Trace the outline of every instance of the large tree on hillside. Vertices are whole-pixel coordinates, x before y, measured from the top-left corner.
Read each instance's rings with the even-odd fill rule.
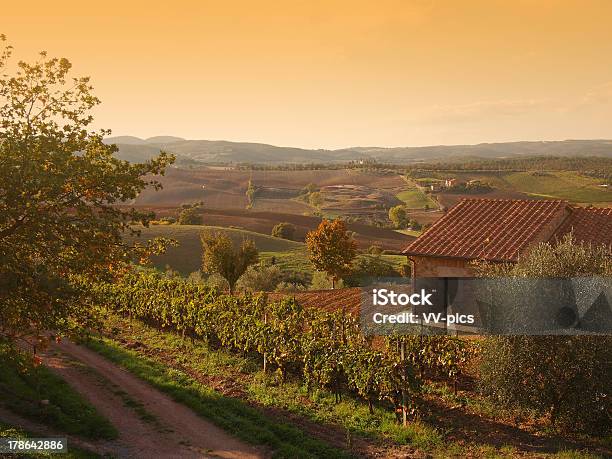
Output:
[[[345,222],[341,220],[323,220],[316,230],[309,232],[306,237],[306,242],[310,260],[317,270],[327,273],[332,280],[332,287],[335,288],[335,283],[345,275],[351,271],[351,266],[356,254],[356,244],[347,230]]]
[[[249,239],[243,240],[240,246],[236,247],[231,239],[225,234],[221,232],[201,232],[201,240],[203,249],[202,262],[202,270],[208,274],[218,274],[225,278],[228,283],[230,293],[233,293],[235,285],[239,278],[244,274],[248,267],[258,262],[258,252],[253,241]]]
[[[131,164],[113,157],[117,147],[104,144],[103,139],[111,131],[102,130],[98,132],[88,129],[93,120],[90,110],[100,102],[93,94],[88,78],[70,78],[71,63],[66,59],[50,58],[43,52],[34,63],[18,62],[15,69],[10,70],[12,47],[6,45],[6,38],[0,35],[0,336],[14,340],[20,335],[31,334],[39,330],[66,330],[87,323],[91,308],[81,296],[82,290],[73,282],[75,274],[94,279],[114,273],[127,261],[145,254],[144,247],[127,246],[122,237],[132,222],[148,223],[150,216],[131,210],[120,210],[112,205],[132,200],[148,185],[160,187],[156,181],[144,177],[150,174],[160,174],[173,158],[164,154],[144,164]]]

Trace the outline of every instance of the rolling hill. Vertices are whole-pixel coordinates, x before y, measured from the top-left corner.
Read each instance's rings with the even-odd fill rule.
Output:
[[[427,160],[462,158],[502,158],[523,155],[598,156],[612,157],[612,140],[580,140],[491,143],[485,143],[474,145],[447,145],[416,147],[354,147],[334,150],[282,147],[260,143],[224,141],[220,140],[189,140],[171,136],[160,136],[144,139],[128,136],[106,138],[105,143],[114,143],[118,145],[120,158],[135,162],[147,160],[163,149],[176,155],[178,159],[207,163],[249,163],[272,164],[297,163],[337,163],[355,160],[372,160],[402,164]]]
[[[239,244],[245,239],[252,239],[260,252],[287,252],[302,249],[304,244],[244,230],[211,226],[189,225],[152,225],[148,228],[141,228],[142,233],[140,238],[131,237],[127,239],[143,241],[157,237],[165,237],[175,239],[180,244],[175,247],[169,247],[165,254],[152,257],[152,263],[161,270],[168,266],[184,275],[187,275],[199,269],[201,265],[202,246],[200,240],[201,231],[217,231],[225,234],[230,237],[235,244]]]

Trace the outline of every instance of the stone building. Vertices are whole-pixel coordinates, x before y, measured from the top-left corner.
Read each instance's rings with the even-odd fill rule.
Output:
[[[463,199],[448,211],[445,215],[407,247],[403,252],[410,260],[414,277],[469,277],[473,275],[469,264],[476,260],[485,260],[493,262],[515,262],[535,245],[542,242],[558,240],[570,231],[577,242],[612,245],[612,208],[587,208],[572,206],[567,201],[555,200],[467,199]]]

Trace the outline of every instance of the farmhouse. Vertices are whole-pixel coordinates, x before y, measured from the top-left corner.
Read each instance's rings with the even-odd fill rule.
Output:
[[[517,262],[520,256],[539,243],[558,240],[571,231],[577,242],[612,245],[612,208],[586,208],[571,206],[567,201],[553,200],[467,199],[463,199],[403,251],[411,261],[413,277],[471,277],[473,274],[469,265],[473,260],[485,260],[493,262]]]
[[[458,184],[457,179],[453,178],[450,178],[445,180],[444,184],[446,188],[450,188]]]

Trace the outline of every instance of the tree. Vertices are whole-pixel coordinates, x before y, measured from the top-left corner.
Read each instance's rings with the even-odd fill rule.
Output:
[[[253,207],[257,190],[253,184],[251,179],[249,179],[246,192],[247,202],[247,209],[251,209]]]
[[[296,227],[292,224],[287,222],[279,223],[273,227],[271,235],[275,237],[283,238],[284,239],[293,240],[294,238]]]
[[[267,292],[274,291],[283,278],[282,272],[279,267],[275,265],[270,266],[252,265],[247,268],[245,273],[239,278],[236,284],[236,290],[243,292]]]
[[[406,227],[408,223],[408,216],[405,209],[404,205],[393,206],[389,211],[389,218],[393,224],[396,228],[401,229]]]
[[[416,220],[410,220],[409,223],[410,228],[415,231],[421,231],[422,229],[422,225]]]
[[[612,351],[612,336],[504,336],[487,338],[482,344],[481,375],[481,387],[485,394],[504,406],[517,407],[533,410],[543,416],[547,416],[552,424],[576,430],[609,432],[612,427],[612,402],[609,395],[612,391],[612,362],[610,358]],[[605,276],[612,274],[612,263],[608,248],[576,244],[570,236],[566,236],[558,245],[540,244],[516,264],[493,264],[482,262],[474,264],[477,274],[482,277],[572,277],[596,275]]]
[[[201,232],[201,240],[203,248],[202,269],[206,274],[220,274],[227,282],[229,287],[230,293],[233,293],[236,282],[249,266],[258,262],[258,252],[253,241],[249,239],[244,239],[239,247],[235,247],[231,239],[225,234],[221,232]]]
[[[190,207],[182,210],[179,215],[178,224],[181,225],[203,225],[203,220],[202,216],[197,207]]]
[[[319,191],[319,187],[313,183],[308,183],[302,190],[302,194],[311,194],[311,193]]]
[[[316,270],[326,272],[332,280],[332,288],[334,288],[336,282],[344,275],[350,272],[351,268],[352,262],[356,255],[356,244],[348,232],[345,223],[340,220],[331,221],[327,220],[323,220],[316,230],[309,232],[306,237],[306,242],[309,253],[309,258]]]
[[[318,192],[314,192],[310,193],[309,197],[309,201],[310,205],[317,208],[322,206],[324,202],[324,198],[320,191],[316,191]]]
[[[173,157],[164,153],[143,164],[133,164],[116,158],[117,146],[103,143],[103,137],[110,134],[109,130],[92,131],[89,127],[93,120],[91,109],[99,104],[87,77],[70,78],[71,64],[67,59],[49,58],[43,51],[34,63],[19,62],[14,73],[10,69],[12,46],[5,46],[6,38],[0,35],[0,335],[14,341],[21,335],[33,335],[45,330],[66,332],[90,323],[94,308],[87,302],[86,289],[74,281],[76,276],[91,279],[107,278],[119,272],[134,258],[139,259],[164,244],[128,244],[122,236],[126,232],[137,233],[131,226],[137,222],[147,225],[153,215],[114,206],[134,199],[147,186],[161,188],[157,181],[146,178],[163,173],[166,166],[173,161]]]

